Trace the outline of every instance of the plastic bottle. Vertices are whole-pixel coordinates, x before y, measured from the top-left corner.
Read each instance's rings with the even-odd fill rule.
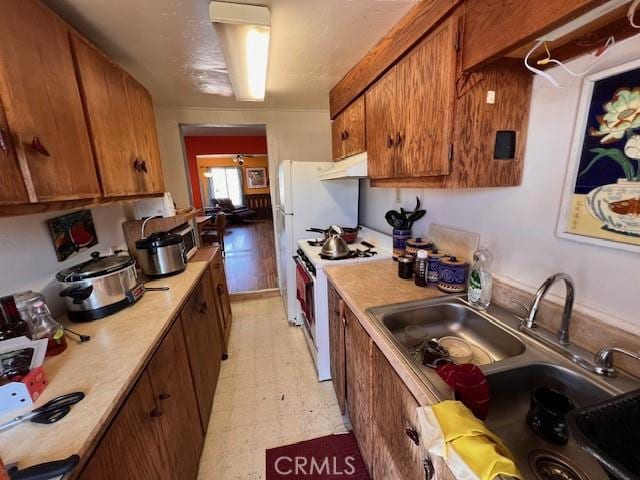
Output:
[[[491,252],[487,249],[483,247],[473,253],[473,264],[470,271],[468,283],[468,300],[471,305],[484,311],[490,305],[492,293],[492,276],[489,270],[489,266],[493,258]]]
[[[33,305],[32,322],[32,331],[33,339],[39,339],[48,338],[48,343],[46,356],[54,356],[60,354],[68,347],[65,339],[63,326],[53,318],[48,308],[44,302],[38,302]]]
[[[414,281],[416,286],[425,287],[427,284],[428,260],[428,252],[425,250],[418,250],[416,257],[414,268]]]

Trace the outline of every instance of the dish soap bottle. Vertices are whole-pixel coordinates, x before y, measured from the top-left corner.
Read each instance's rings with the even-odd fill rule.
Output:
[[[484,311],[489,305],[491,301],[492,291],[492,276],[489,270],[489,266],[493,258],[491,252],[487,249],[482,247],[473,253],[473,264],[470,271],[468,286],[468,300],[471,305]]]

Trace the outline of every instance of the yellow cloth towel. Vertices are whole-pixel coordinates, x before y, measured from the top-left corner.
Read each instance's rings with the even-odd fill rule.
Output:
[[[480,480],[492,480],[499,475],[506,475],[517,478],[522,479],[522,476],[515,464],[512,454],[497,436],[488,430],[484,423],[475,417],[470,410],[459,401],[445,401],[432,406],[433,411],[439,423],[443,433],[445,443],[451,445],[462,459]]]

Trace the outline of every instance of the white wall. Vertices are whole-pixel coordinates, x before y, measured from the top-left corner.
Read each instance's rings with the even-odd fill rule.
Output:
[[[122,204],[92,208],[94,222],[99,243],[92,248],[75,255],[62,262],[58,262],[48,226],[47,220],[69,212],[54,212],[43,214],[5,218],[0,218],[0,296],[11,294],[21,291],[30,290],[43,292],[51,309],[56,314],[64,311],[63,303],[57,295],[61,288],[54,278],[58,271],[88,259],[92,251],[108,252],[112,247],[126,248],[122,225],[126,218]]]
[[[267,132],[270,178],[275,179],[278,163],[282,160],[288,159],[304,161],[331,161],[331,135],[329,115],[328,111],[292,111],[240,110],[178,109],[156,108],[157,126],[165,176],[166,189],[171,192],[175,202],[180,208],[191,205],[181,134],[179,128],[180,124],[266,124]],[[272,188],[276,182],[271,182]]]
[[[382,231],[392,231],[383,218],[385,211],[398,206],[397,199],[406,208],[413,208],[416,195],[420,196],[428,212],[426,217],[414,226],[414,235],[424,234],[431,222],[447,225],[480,233],[482,241],[495,253],[494,272],[533,293],[548,275],[560,271],[569,272],[575,278],[579,307],[629,331],[640,332],[640,255],[634,253],[594,246],[558,238],[555,233],[582,80],[573,78],[556,68],[552,72],[565,88],[557,89],[539,77],[534,82],[523,182],[520,187],[470,190],[403,190],[370,188],[367,180],[361,180],[360,223]],[[602,59],[595,70],[601,70],[638,58],[640,50],[640,35],[618,46]],[[588,59],[582,58],[570,63],[578,72]],[[554,291],[562,294],[562,288]]]

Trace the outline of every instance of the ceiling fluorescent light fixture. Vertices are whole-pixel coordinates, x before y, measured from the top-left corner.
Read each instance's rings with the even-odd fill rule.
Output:
[[[218,36],[229,72],[229,75],[237,101],[264,101],[265,97],[270,35],[270,13],[268,7],[213,1],[209,4],[210,18]]]

